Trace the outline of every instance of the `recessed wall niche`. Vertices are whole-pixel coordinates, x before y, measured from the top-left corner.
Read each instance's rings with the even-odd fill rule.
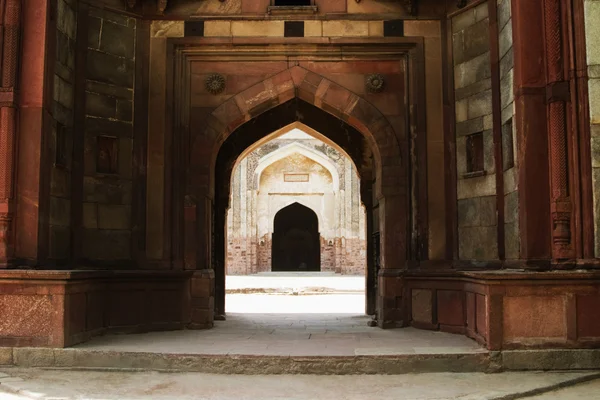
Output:
[[[104,136],[97,136],[96,157],[96,172],[104,174],[117,174],[118,170],[118,140],[116,137]]]

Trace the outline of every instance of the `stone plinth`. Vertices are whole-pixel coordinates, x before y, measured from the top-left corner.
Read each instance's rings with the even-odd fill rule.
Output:
[[[546,348],[590,348],[600,345],[600,324],[595,316],[600,306],[600,271],[587,271],[525,272],[505,270],[494,272],[460,272],[450,271],[441,273],[407,272],[403,278],[404,286],[402,290],[407,301],[406,308],[410,314],[409,318],[410,324],[416,327],[464,334],[478,341],[491,350]]]
[[[91,337],[110,331],[126,333],[176,329],[182,329],[189,321],[189,283],[192,272],[125,271],[45,271],[8,270],[0,272],[0,308],[2,317],[0,321],[0,346],[55,347],[65,347],[86,341]]]

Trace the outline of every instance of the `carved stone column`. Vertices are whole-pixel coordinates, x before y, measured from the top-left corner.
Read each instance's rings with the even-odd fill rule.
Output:
[[[557,259],[566,259],[574,256],[574,247],[572,243],[572,204],[569,191],[569,185],[567,139],[566,103],[569,97],[569,87],[564,75],[563,42],[560,0],[545,0],[544,9],[547,68],[547,77],[548,125],[550,161],[551,207],[552,229],[552,258]]]
[[[17,113],[16,104],[16,89],[19,47],[21,4],[20,0],[6,0],[0,2],[2,41],[2,52],[0,102],[0,266],[9,265],[14,254],[13,225],[14,199],[15,155],[16,120]]]

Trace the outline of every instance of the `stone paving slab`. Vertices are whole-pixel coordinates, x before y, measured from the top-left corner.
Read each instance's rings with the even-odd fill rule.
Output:
[[[152,398],[158,400],[202,399],[211,400],[257,400],[266,399],[311,400],[329,399],[352,400],[379,398],[410,400],[438,400],[442,399],[479,400],[504,400],[522,398],[532,393],[538,393],[592,379],[597,374],[583,373],[556,373],[450,374],[446,373],[430,374],[409,374],[401,376],[386,376],[378,375],[355,377],[343,376],[285,375],[276,377],[260,375],[251,376],[198,374],[187,373],[167,374],[152,372],[141,373],[23,369],[9,369],[4,371],[21,380],[4,383],[0,380],[0,398],[15,399],[66,400],[77,399],[132,400]],[[587,399],[595,398],[597,385],[583,391],[588,395]],[[2,392],[15,397],[3,397]]]

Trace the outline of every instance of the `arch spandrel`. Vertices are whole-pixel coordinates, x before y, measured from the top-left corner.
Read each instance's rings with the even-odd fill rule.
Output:
[[[402,165],[400,145],[390,123],[376,107],[356,94],[324,77],[299,66],[295,66],[263,81],[237,94],[215,109],[207,119],[207,133],[211,132],[213,140],[212,146],[206,146],[206,141],[196,139],[192,147],[192,171],[203,169],[197,164],[210,158],[210,166],[214,169],[219,148],[237,128],[268,110],[293,99],[298,98],[344,121],[362,133],[370,145],[376,165],[376,191],[379,196],[383,195],[386,189],[381,186],[383,181],[392,188],[402,185],[402,181],[391,177],[384,177],[384,167]]]

